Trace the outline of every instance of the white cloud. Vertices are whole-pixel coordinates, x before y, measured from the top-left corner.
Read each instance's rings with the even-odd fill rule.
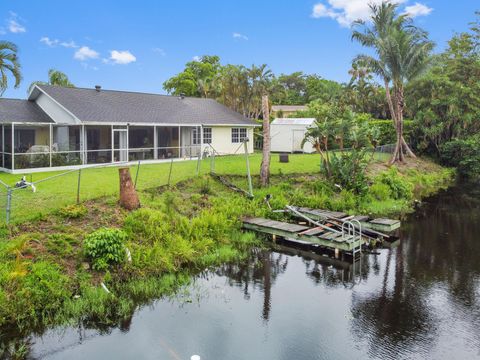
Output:
[[[7,21],[8,26],[8,30],[12,33],[22,33],[26,32],[26,27],[19,22],[23,21],[16,13],[12,12],[10,12],[10,17]]]
[[[426,16],[430,14],[433,10],[433,9],[423,4],[417,2],[413,5],[405,7],[405,14],[413,18],[419,16]]]
[[[57,39],[52,39],[48,37],[44,36],[45,37],[40,38],[40,42],[41,42],[50,47],[63,46],[61,47],[72,48],[78,48],[78,45],[73,41],[65,42],[67,41],[61,41]]]
[[[249,38],[247,36],[237,32],[235,32],[232,34],[233,38],[243,40],[248,40]]]
[[[51,39],[48,37],[42,37],[41,39],[40,37],[40,42],[41,42],[50,47],[54,47],[58,45],[59,41],[58,39]]]
[[[197,62],[201,61],[201,57],[197,55],[192,57],[193,61],[197,61]]]
[[[110,59],[113,63],[118,64],[128,64],[136,61],[136,57],[129,51],[121,51],[114,50],[110,51]]]
[[[157,48],[153,48],[152,51],[154,51],[156,53],[160,54],[162,56],[166,56],[166,53],[164,49],[156,47]]]
[[[62,46],[68,48],[78,48],[78,46],[74,41],[64,42],[66,41],[62,42],[61,41],[60,46]]]
[[[74,59],[78,60],[83,61],[90,59],[95,59],[99,57],[99,53],[92,49],[91,49],[87,46],[82,46],[76,51],[74,55]]]
[[[320,18],[327,17],[336,20],[341,26],[348,27],[356,20],[368,20],[371,14],[369,6],[371,4],[380,5],[385,0],[327,0],[326,3],[318,3],[314,5],[311,16],[314,18]],[[391,0],[392,3],[400,4],[406,0]]]

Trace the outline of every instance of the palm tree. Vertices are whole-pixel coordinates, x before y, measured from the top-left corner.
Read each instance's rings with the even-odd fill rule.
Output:
[[[22,79],[20,71],[20,66],[17,55],[18,51],[17,47],[14,43],[7,41],[0,41],[0,97],[8,86],[8,77],[7,72],[14,76],[15,82],[14,88],[18,88]]]
[[[404,152],[413,157],[415,156],[403,138],[404,87],[406,83],[420,76],[428,66],[430,59],[430,55],[434,45],[428,38],[426,32],[413,25],[411,18],[406,15],[398,15],[397,11],[398,5],[390,2],[384,2],[380,5],[370,5],[372,12],[371,25],[361,20],[355,22],[353,26],[352,39],[358,41],[364,46],[372,48],[377,56],[361,55],[357,56],[355,61],[361,61],[369,67],[373,72],[384,80],[387,102],[397,134],[396,146],[390,162],[404,162]]]
[[[64,73],[58,70],[54,69],[50,69],[48,72],[48,82],[40,81],[35,81],[31,83],[29,87],[27,92],[30,93],[34,86],[37,85],[53,85],[67,87],[76,87],[70,81],[67,75]]]

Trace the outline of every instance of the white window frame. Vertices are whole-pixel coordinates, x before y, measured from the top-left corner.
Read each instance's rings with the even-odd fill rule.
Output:
[[[196,127],[194,128],[192,128],[191,133],[192,145],[201,145],[201,129]]]
[[[204,127],[203,130],[203,143],[206,144],[211,144],[212,142],[213,137],[212,134],[212,128],[210,127]]]
[[[247,128],[232,128],[231,135],[231,139],[232,143],[239,143],[243,142],[247,137],[248,139],[248,132]]]

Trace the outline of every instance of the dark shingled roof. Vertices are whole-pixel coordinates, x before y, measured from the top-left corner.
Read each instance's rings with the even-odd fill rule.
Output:
[[[35,102],[26,100],[16,99],[12,99],[0,98],[0,123],[24,122],[28,122],[49,123],[53,122],[49,116],[45,113],[43,111]]]
[[[40,89],[44,91],[73,114],[82,122],[98,122],[113,123],[117,122],[130,123],[151,123],[221,125],[255,125],[255,123],[212,99],[186,97],[182,99],[178,97],[155,94],[108,90],[100,90],[81,88],[70,88],[55,86],[39,85]]]

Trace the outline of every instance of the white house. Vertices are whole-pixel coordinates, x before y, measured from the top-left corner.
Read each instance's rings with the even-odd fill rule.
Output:
[[[302,148],[302,142],[305,136],[307,129],[313,125],[315,121],[315,118],[277,118],[272,121],[270,126],[271,142],[271,152],[287,152],[292,153],[296,152],[311,153],[315,152],[313,145],[307,141]]]
[[[200,156],[215,149],[217,154],[233,154],[243,150],[242,141],[249,137],[248,150],[253,153],[253,131],[255,123],[212,99],[208,99],[121,91],[105,90],[98,86],[93,89],[38,85],[32,89],[27,100],[13,99],[0,99],[0,171],[17,172],[27,169],[31,171],[85,166],[90,164],[127,162],[140,160],[159,161],[174,158],[183,159]]]

